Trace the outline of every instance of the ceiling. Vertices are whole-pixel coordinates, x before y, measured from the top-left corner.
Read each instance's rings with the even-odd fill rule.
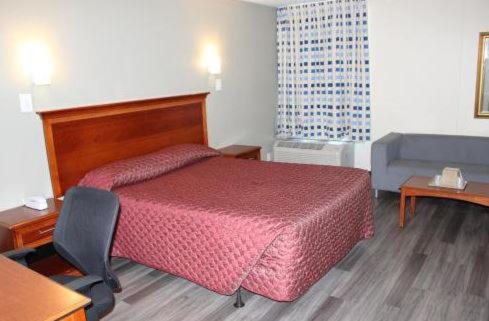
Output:
[[[291,4],[296,4],[310,2],[318,2],[318,0],[244,0],[242,1],[252,2],[269,6],[278,7],[279,7]]]

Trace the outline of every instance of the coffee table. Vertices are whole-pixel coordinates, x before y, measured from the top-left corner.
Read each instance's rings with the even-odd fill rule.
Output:
[[[432,179],[431,177],[413,176],[406,181],[400,188],[401,192],[400,204],[399,227],[404,229],[405,222],[406,198],[410,196],[410,213],[412,218],[414,216],[416,204],[416,197],[434,197],[461,200],[486,206],[489,206],[489,183],[469,182],[464,190],[460,190],[447,188],[429,186],[428,184]]]

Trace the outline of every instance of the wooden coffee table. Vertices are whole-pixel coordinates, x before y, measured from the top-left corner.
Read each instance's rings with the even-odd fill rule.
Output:
[[[401,189],[399,224],[400,228],[404,228],[405,222],[406,201],[406,197],[410,197],[410,213],[412,218],[414,216],[416,204],[416,197],[434,197],[461,200],[487,206],[489,206],[489,183],[469,182],[464,190],[460,190],[437,187],[432,187],[428,185],[432,178],[431,177],[413,176],[406,181],[401,187]]]

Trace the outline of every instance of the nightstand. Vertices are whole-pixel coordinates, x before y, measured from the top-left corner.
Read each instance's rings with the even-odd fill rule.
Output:
[[[48,199],[48,209],[41,211],[34,210],[23,206],[0,212],[0,252],[26,247],[30,247],[35,248],[52,242],[52,238],[57,218],[61,209],[62,202],[54,199]]]
[[[246,159],[261,160],[260,153],[261,151],[261,147],[257,146],[234,145],[230,145],[230,146],[225,147],[218,150],[224,155],[222,156],[228,157]]]
[[[60,257],[53,252],[51,244],[53,234],[58,216],[61,210],[62,205],[62,201],[52,199],[47,200],[48,208],[42,211],[33,210],[23,206],[0,212],[0,253],[11,250],[25,247],[36,248],[42,248],[35,254],[30,266],[34,270],[46,275],[65,274],[72,274],[77,275],[78,272],[70,265]]]

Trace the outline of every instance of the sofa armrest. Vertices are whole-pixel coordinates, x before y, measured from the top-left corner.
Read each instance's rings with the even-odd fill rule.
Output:
[[[372,144],[371,155],[372,184],[373,188],[382,189],[383,184],[382,184],[387,168],[388,164],[392,161],[399,158],[401,143],[403,134],[398,133],[391,133],[376,141]]]
[[[374,142],[372,146],[372,166],[376,162],[382,163],[386,165],[391,161],[399,158],[400,147],[401,147],[402,134],[398,133],[391,133]]]

